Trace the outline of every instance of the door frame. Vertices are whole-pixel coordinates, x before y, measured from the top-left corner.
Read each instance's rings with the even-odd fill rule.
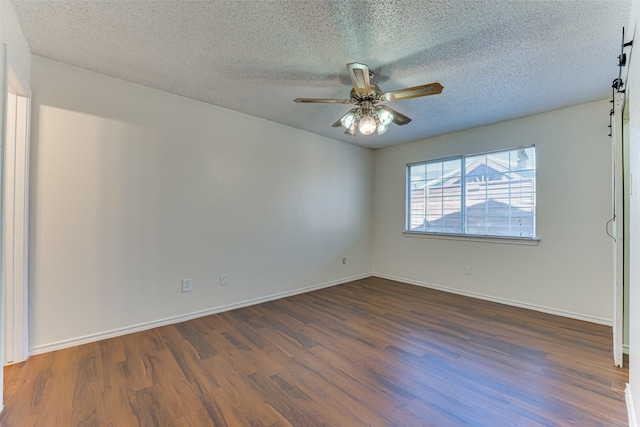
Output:
[[[31,92],[29,87],[13,66],[10,53],[5,46],[4,89],[4,131],[2,196],[3,200],[3,275],[4,283],[3,298],[4,343],[3,356],[4,364],[18,363],[27,359],[29,355],[28,300],[28,240],[29,206],[30,118]]]

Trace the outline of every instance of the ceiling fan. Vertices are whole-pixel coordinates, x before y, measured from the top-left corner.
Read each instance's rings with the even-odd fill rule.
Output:
[[[299,98],[293,100],[297,103],[326,103],[353,104],[359,106],[348,112],[331,126],[336,127],[345,127],[345,134],[355,137],[356,127],[364,135],[369,135],[376,131],[380,135],[386,132],[392,122],[398,125],[404,125],[410,122],[410,118],[384,105],[379,104],[431,95],[440,94],[444,87],[438,82],[383,93],[379,86],[371,83],[372,73],[367,65],[358,63],[351,63],[347,65],[353,85],[349,99]]]

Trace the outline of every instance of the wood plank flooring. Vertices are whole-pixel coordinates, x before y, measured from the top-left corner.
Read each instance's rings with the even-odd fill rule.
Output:
[[[612,367],[611,328],[459,296],[377,278],[367,279],[173,325],[36,356],[5,370],[5,408],[0,418],[0,426],[273,426],[627,426],[624,386],[628,379],[628,370]]]

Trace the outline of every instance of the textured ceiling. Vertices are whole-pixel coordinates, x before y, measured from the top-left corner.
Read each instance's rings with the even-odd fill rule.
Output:
[[[32,53],[136,83],[202,101],[361,146],[378,148],[606,98],[611,95],[611,82],[617,75],[617,56],[620,52],[622,27],[628,24],[631,1],[505,0],[381,1],[44,1],[11,1]],[[445,90],[439,95],[394,102],[390,106],[414,120],[403,127],[393,125],[385,135],[349,137],[330,125],[352,107],[338,104],[295,104],[292,100],[297,97],[348,98],[351,85],[345,65],[350,62],[366,63],[377,74],[373,81],[387,91],[439,81]]]

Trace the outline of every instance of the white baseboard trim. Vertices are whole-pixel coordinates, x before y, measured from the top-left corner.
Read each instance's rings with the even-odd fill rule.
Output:
[[[508,299],[481,294],[440,285],[433,284],[395,276],[373,272],[373,276],[420,286],[451,293],[474,298],[498,303],[560,316],[589,322],[608,326],[612,326],[612,320],[608,319],[561,310],[533,304],[526,303]]]
[[[74,338],[59,341],[32,347],[29,352],[29,356],[45,353],[106,339],[143,331],[154,328],[182,322],[210,315],[245,307],[317,290],[373,276],[465,296],[546,313],[604,325],[612,326],[612,320],[570,312],[522,302],[481,294],[415,280],[374,272],[359,275],[324,283],[230,304],[161,319]]]
[[[30,349],[29,355],[35,355],[76,346],[106,339],[143,331],[158,327],[179,323],[197,318],[232,310],[300,294],[309,292],[357,280],[370,277],[372,273],[367,273],[333,281],[292,290],[221,306],[157,320],[88,335],[41,345],[35,346]]]
[[[628,415],[629,427],[638,427],[634,404],[631,390],[630,385],[627,383],[625,390],[625,397]]]

